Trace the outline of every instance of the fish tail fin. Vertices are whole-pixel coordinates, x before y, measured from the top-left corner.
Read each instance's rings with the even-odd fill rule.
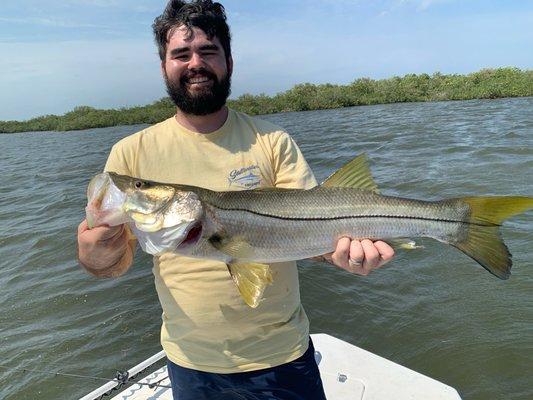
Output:
[[[451,244],[456,247],[475,260],[491,273],[501,279],[509,279],[512,264],[511,255],[500,235],[499,228],[504,220],[533,208],[533,197],[508,196],[510,197],[468,197],[459,199],[470,206],[469,226],[466,237],[462,240]]]

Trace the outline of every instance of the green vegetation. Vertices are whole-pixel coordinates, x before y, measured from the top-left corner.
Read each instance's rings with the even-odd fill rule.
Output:
[[[228,102],[230,107],[253,115],[293,111],[300,111],[337,108],[362,105],[409,102],[482,99],[533,96],[533,70],[521,70],[517,68],[501,68],[497,69],[485,69],[468,75],[420,74],[409,74],[401,77],[379,80],[360,78],[348,85],[338,85],[326,84],[316,85],[308,83],[297,85],[285,92],[272,96],[246,94]],[[153,124],[172,116],[176,110],[169,98],[164,98],[149,105],[115,110],[103,110],[85,106],[78,107],[62,116],[48,115],[24,121],[0,121],[0,133],[6,133],[30,131],[63,131],[133,124]]]

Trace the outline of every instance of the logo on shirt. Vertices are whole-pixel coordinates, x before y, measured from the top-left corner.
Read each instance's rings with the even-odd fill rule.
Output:
[[[260,170],[258,165],[251,165],[251,166],[240,168],[242,169],[235,169],[230,172],[228,178],[229,186],[237,187],[243,189],[252,189],[257,188],[260,184]]]

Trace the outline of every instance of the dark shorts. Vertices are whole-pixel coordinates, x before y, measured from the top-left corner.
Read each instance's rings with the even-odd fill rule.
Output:
[[[314,348],[311,339],[308,350],[299,358],[291,362],[275,367],[249,372],[222,374],[203,372],[181,367],[169,361],[167,366],[172,385],[174,400],[326,400],[318,368],[314,356]]]

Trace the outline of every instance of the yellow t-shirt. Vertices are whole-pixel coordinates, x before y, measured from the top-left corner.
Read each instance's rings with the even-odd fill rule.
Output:
[[[162,320],[161,342],[169,360],[181,366],[207,372],[226,373],[257,370],[286,363],[299,357],[307,350],[309,329],[307,316],[301,306],[296,262],[271,264],[273,284],[266,288],[263,299],[255,310],[244,303],[228,272],[226,264],[216,261],[191,258],[169,254],[154,257],[153,271],[157,290],[163,311]],[[181,126],[173,117],[121,140],[113,147],[104,170],[149,180],[198,186],[220,191],[273,187],[292,188],[310,188],[317,185],[313,175],[297,146],[287,133],[270,123],[230,110],[225,124],[217,131],[207,134],[193,132]]]

